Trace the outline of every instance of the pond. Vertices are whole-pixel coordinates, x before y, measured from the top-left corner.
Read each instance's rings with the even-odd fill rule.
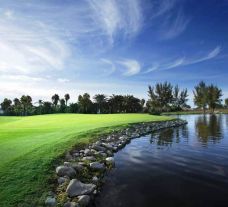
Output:
[[[174,207],[221,206],[228,207],[228,115],[184,115],[178,117],[188,121],[188,125],[172,129],[165,129],[140,138],[135,139],[123,149],[115,154],[116,167],[106,176],[104,185],[101,192],[95,200],[94,206],[99,207]]]

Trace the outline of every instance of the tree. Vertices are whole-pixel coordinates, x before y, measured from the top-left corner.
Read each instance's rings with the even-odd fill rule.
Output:
[[[65,99],[60,99],[60,106],[59,110],[61,113],[65,112],[66,106]]]
[[[69,112],[72,113],[78,113],[78,109],[79,107],[77,103],[71,103],[69,107]]]
[[[52,100],[53,104],[55,107],[56,108],[59,101],[59,99],[60,99],[58,94],[54,94],[52,97]]]
[[[207,97],[207,101],[209,108],[213,114],[214,112],[214,111],[216,107],[216,106],[221,105],[221,101],[223,100],[219,99],[222,97],[222,90],[212,84],[209,87],[208,85]]]
[[[130,113],[136,113],[141,112],[143,107],[142,108],[141,101],[141,100],[137,98],[132,95],[127,95],[122,97],[124,98],[123,101],[123,111],[121,112]]]
[[[44,114],[49,114],[53,113],[52,103],[50,102],[43,102],[41,113]]]
[[[208,89],[206,85],[202,80],[196,87],[195,85],[195,88],[193,92],[194,96],[194,104],[200,108],[202,108],[205,115],[206,111],[206,110],[208,99]]]
[[[113,93],[112,97],[111,95],[108,101],[109,105],[110,110],[109,108],[110,113],[119,113],[124,112],[124,108],[123,110],[124,106],[123,105],[124,101],[124,97],[121,95],[114,95]]]
[[[92,110],[92,101],[90,99],[90,95],[87,93],[82,94],[84,95],[79,95],[78,99],[78,103],[80,112],[84,113],[88,113],[92,111],[91,108]]]
[[[27,96],[23,95],[20,99],[20,100],[22,107],[23,111],[23,115],[27,115],[29,111],[30,108],[31,110],[32,106],[32,99],[28,94]]]
[[[225,101],[225,107],[228,108],[228,98],[226,98]]]
[[[9,99],[5,98],[1,104],[1,108],[4,112],[5,114],[9,114],[11,111],[11,107],[12,101]]]
[[[69,94],[65,94],[64,98],[65,96],[66,107],[69,99],[70,99],[70,95]]]
[[[22,105],[19,99],[17,98],[16,97],[13,101],[14,103],[13,108],[14,112],[16,115],[20,115],[22,111],[23,107],[22,109]]]
[[[172,106],[174,111],[178,111],[183,109],[183,108],[187,106],[187,100],[188,102],[187,96],[188,98],[188,93],[187,89],[183,89],[181,92],[178,86],[177,84],[174,88],[173,93],[173,101]]]
[[[105,104],[106,104],[107,100],[107,96],[103,94],[97,94],[93,97],[95,101],[95,102],[98,106],[97,114],[98,113],[103,113],[103,109]]]
[[[141,99],[140,102],[140,103],[142,107],[143,108],[145,104],[145,99]]]
[[[149,100],[147,104],[149,107],[151,112],[156,111],[156,113],[159,113],[163,111],[167,111],[169,110],[173,100],[173,87],[170,83],[166,82],[162,83],[158,83],[153,87],[149,86],[148,94],[149,98]]]

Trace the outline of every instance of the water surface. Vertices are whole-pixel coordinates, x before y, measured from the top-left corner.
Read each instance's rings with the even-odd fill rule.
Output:
[[[165,129],[147,136],[135,139],[123,149],[115,154],[116,168],[112,170],[106,178],[106,182],[102,189],[101,193],[95,200],[94,206],[99,207],[190,207],[204,206],[209,207],[215,206],[228,207],[228,115],[205,116],[201,115],[187,115],[179,117],[188,121],[188,125],[172,129]]]

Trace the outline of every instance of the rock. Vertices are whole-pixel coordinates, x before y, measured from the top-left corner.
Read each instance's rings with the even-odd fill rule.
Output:
[[[78,201],[79,205],[83,207],[88,206],[88,205],[90,201],[90,196],[86,195],[83,195],[78,197]]]
[[[106,150],[106,148],[96,144],[96,145],[93,146],[93,149],[97,151],[101,151],[105,152]]]
[[[92,179],[92,182],[95,184],[97,184],[99,181],[98,177],[96,176],[95,175]]]
[[[74,202],[69,202],[65,203],[63,207],[78,207],[78,204]]]
[[[108,157],[105,159],[107,164],[115,165],[115,161],[113,157]]]
[[[67,180],[67,178],[63,177],[59,177],[58,180],[58,184],[60,184],[60,185],[66,182]]]
[[[71,163],[70,165],[70,162],[64,162],[64,166],[70,167]]]
[[[92,184],[85,184],[76,179],[72,179],[69,184],[66,190],[67,193],[69,197],[79,196],[80,195],[89,194],[93,192],[93,191],[96,187],[96,185]]]
[[[82,160],[85,161],[95,161],[97,159],[95,157],[91,156],[85,156],[87,157],[83,157]]]
[[[75,172],[79,172],[83,170],[84,168],[82,164],[78,163],[72,163],[72,167],[77,171]]]
[[[108,149],[108,150],[112,150],[113,149],[113,145],[109,143],[102,143],[102,147],[104,147]]]
[[[86,156],[91,156],[93,153],[90,151],[92,150],[86,149],[85,148],[84,153]]]
[[[46,202],[45,200],[45,205],[51,207],[55,207],[57,203],[55,198],[51,197],[47,197]]]
[[[69,176],[70,178],[74,178],[72,177],[76,176],[76,171],[71,167],[64,166],[60,166],[56,168],[56,171],[57,175],[62,177],[65,176]]]
[[[105,169],[105,167],[103,163],[97,162],[92,162],[91,164],[90,162],[90,167],[92,170],[96,170],[101,171]]]

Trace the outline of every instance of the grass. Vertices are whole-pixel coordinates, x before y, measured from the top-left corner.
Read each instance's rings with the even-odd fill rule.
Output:
[[[41,194],[49,189],[49,180],[54,170],[53,162],[59,158],[62,154],[76,145],[87,143],[92,139],[96,137],[95,135],[109,131],[114,128],[132,123],[140,122],[159,121],[167,120],[172,118],[161,116],[155,116],[144,114],[125,114],[93,115],[71,114],[59,114],[57,115],[47,115],[24,117],[0,117],[0,202],[0,206],[9,207],[13,206],[22,207],[42,206],[43,199],[44,194]]]

